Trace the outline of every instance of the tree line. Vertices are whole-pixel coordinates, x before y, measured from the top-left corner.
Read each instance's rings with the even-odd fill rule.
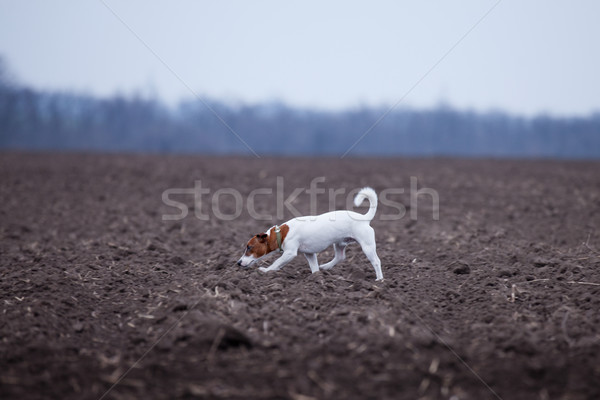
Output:
[[[470,111],[459,111],[446,106],[428,110],[398,109],[392,111],[373,128],[374,123],[386,112],[385,108],[359,108],[336,112],[293,108],[281,103],[270,103],[250,105],[233,105],[218,101],[185,100],[176,107],[169,107],[157,100],[138,96],[99,98],[90,95],[37,90],[13,84],[0,76],[0,149],[38,150],[233,154],[249,154],[249,149],[237,138],[236,133],[260,155],[343,155],[366,131],[371,130],[348,155],[516,157],[600,158],[600,113],[584,117],[565,117],[539,116],[527,118],[496,112],[479,113]]]

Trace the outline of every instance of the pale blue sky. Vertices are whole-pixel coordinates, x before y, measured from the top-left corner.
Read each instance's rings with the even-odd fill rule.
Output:
[[[197,1],[104,1],[190,88],[203,96],[247,102],[281,100],[293,105],[316,108],[337,109],[362,105],[390,105],[396,103],[497,1],[373,1],[369,2]],[[403,101],[400,106],[433,107],[443,101],[461,109],[471,108],[482,111],[496,108],[527,115],[544,112],[561,115],[582,114],[600,110],[600,3],[593,1],[531,1],[503,0]],[[116,93],[155,93],[171,104],[193,95],[109,10],[100,0],[0,0],[0,53],[20,82],[44,89],[74,90],[106,96]]]

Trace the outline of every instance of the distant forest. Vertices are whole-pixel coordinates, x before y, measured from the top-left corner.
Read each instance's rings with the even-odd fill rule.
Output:
[[[88,95],[35,90],[11,83],[0,75],[0,149],[182,153],[227,154],[251,154],[247,148],[224,124],[215,113],[255,151],[261,155],[342,155],[386,112],[386,108],[361,108],[337,112],[297,109],[278,103],[236,106],[216,101],[207,101],[214,113],[200,100],[183,101],[176,107],[168,107],[159,101],[140,97],[124,97],[98,98]],[[562,118],[547,116],[528,118],[508,115],[500,112],[480,113],[454,110],[448,106],[429,110],[396,109],[390,112],[348,155],[463,156],[578,158],[600,158],[600,112],[587,117]]]

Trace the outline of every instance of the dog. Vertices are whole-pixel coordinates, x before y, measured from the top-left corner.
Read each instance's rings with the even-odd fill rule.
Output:
[[[277,271],[296,257],[299,252],[304,254],[313,273],[323,270],[329,270],[344,259],[346,247],[351,243],[358,242],[374,269],[377,281],[382,281],[383,277],[380,260],[377,255],[374,229],[370,225],[370,221],[375,217],[378,201],[376,192],[372,188],[366,187],[358,192],[354,199],[354,203],[357,207],[367,198],[370,204],[367,214],[361,214],[347,210],[334,211],[316,216],[299,217],[290,220],[279,226],[273,226],[263,233],[259,233],[249,240],[244,253],[237,263],[239,266],[247,268],[267,255],[278,250],[283,253],[271,266],[258,268],[263,272]],[[321,252],[333,244],[335,254],[333,259],[324,265],[318,265],[317,253]]]

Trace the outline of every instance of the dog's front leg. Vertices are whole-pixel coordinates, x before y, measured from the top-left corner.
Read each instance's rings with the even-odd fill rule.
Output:
[[[259,270],[263,272],[275,271],[281,269],[284,265],[288,263],[297,255],[297,251],[287,250],[286,250],[279,259],[278,259],[270,266],[266,268],[264,267],[260,267]]]

